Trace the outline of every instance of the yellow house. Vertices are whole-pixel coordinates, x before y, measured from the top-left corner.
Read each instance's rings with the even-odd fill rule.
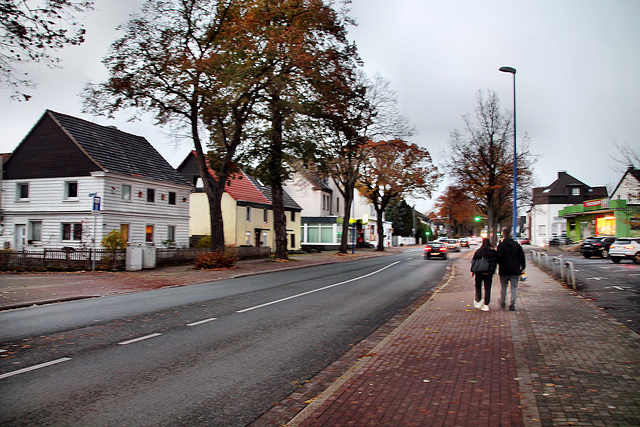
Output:
[[[242,171],[239,175],[235,177],[227,184],[222,200],[222,207],[225,241],[226,245],[247,246],[268,246],[275,249],[275,237],[271,188],[263,185],[259,180]],[[179,172],[197,188],[190,196],[190,218],[189,222],[190,236],[193,241],[210,234],[210,220],[208,200],[202,185],[194,152],[191,152],[178,168]],[[285,192],[283,196],[287,223],[287,241],[289,250],[296,250],[301,248],[301,207]]]

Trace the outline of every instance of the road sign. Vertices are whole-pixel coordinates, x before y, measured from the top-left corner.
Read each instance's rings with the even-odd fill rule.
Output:
[[[92,211],[94,212],[98,212],[100,211],[101,203],[101,197],[99,196],[94,196],[93,199],[93,206]]]

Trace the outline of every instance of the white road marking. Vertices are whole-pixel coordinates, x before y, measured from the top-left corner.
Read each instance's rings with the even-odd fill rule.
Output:
[[[137,342],[155,337],[162,335],[159,333],[154,333],[152,334],[141,337],[129,340],[122,342],[119,343],[119,345],[125,345]]]
[[[208,318],[210,319],[206,319],[191,323],[190,323],[186,325],[190,327],[195,326],[209,322],[217,320],[217,318]]]
[[[373,272],[365,275],[327,286],[309,291],[294,295],[284,298],[248,308],[236,311],[238,313],[243,313],[257,309],[266,307],[275,304],[307,295],[342,285],[365,278],[376,274],[401,262],[399,261],[391,264]]]
[[[42,368],[71,360],[71,358],[64,358],[58,359],[48,362],[40,364],[10,372],[6,373],[0,375],[0,379],[2,379],[16,375],[39,369]]]

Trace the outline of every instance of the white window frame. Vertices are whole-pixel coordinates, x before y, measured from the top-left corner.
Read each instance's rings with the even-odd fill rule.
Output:
[[[121,200],[130,201],[132,200],[132,186],[128,184],[122,184],[121,187]]]
[[[30,184],[27,182],[16,183],[16,200],[19,201],[29,201],[30,197]],[[26,197],[22,197],[22,189],[25,188],[26,186]]]
[[[77,201],[78,199],[79,188],[78,181],[65,181],[64,186],[64,199],[66,200]],[[71,191],[70,191],[72,183],[73,184],[75,184],[75,195],[71,195]]]

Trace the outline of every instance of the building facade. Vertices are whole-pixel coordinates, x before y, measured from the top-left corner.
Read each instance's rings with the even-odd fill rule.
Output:
[[[564,171],[560,171],[556,180],[547,187],[538,187],[533,189],[532,203],[528,215],[530,238],[532,245],[541,246],[547,245],[550,239],[567,234],[567,222],[559,212],[566,207],[589,200],[609,197],[605,186],[591,187],[573,177]]]
[[[275,249],[275,235],[272,192],[270,187],[266,186],[243,170],[227,183],[222,199],[222,210],[225,241],[225,245],[248,246],[268,246]],[[198,170],[196,154],[192,151],[178,168],[179,172],[190,182],[195,186],[195,192],[190,195],[190,235],[194,241],[211,234],[209,206],[208,199],[203,187]],[[300,250],[301,207],[285,192],[283,195],[287,225],[287,249],[292,250]]]
[[[21,250],[70,247],[74,248],[99,247],[102,238],[112,230],[120,231],[129,244],[155,246],[188,246],[189,196],[192,187],[143,137],[132,135],[109,126],[103,126],[70,116],[47,110],[25,138],[6,161],[1,187],[2,234],[0,238],[3,247]]]

